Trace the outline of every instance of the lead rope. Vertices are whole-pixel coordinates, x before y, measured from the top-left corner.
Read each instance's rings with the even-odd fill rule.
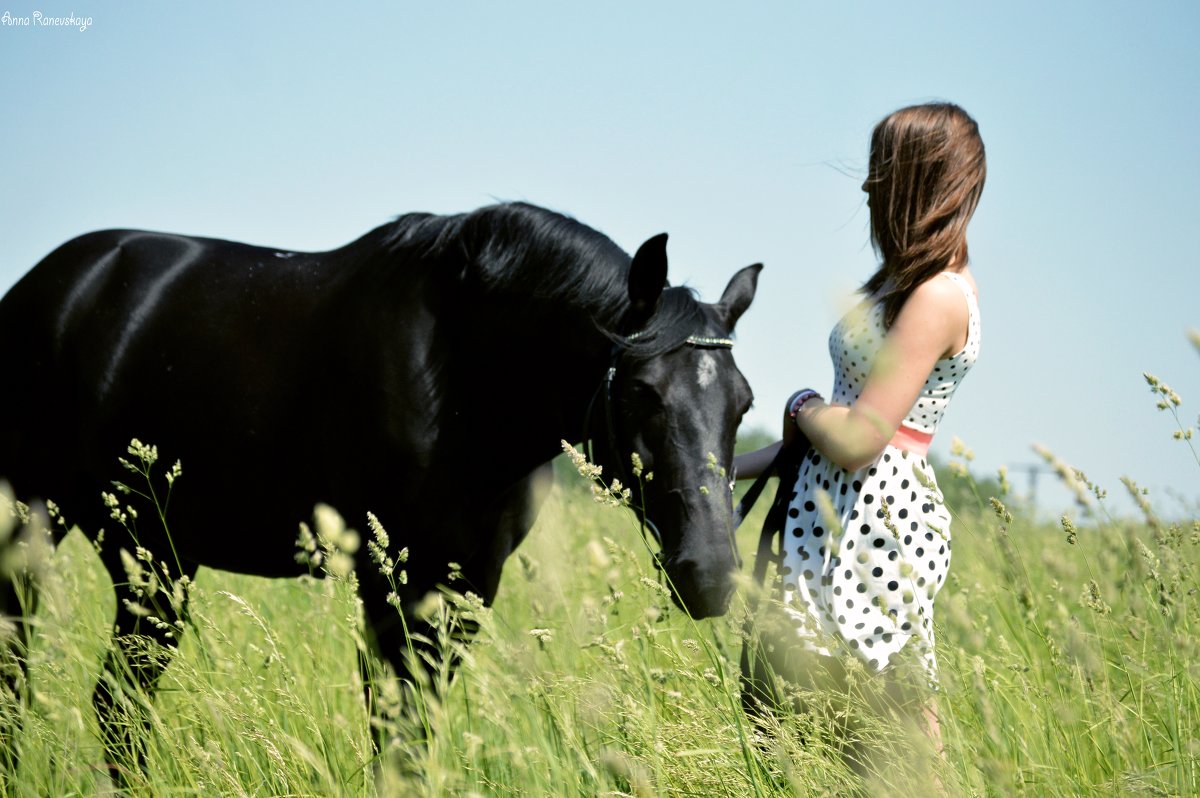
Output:
[[[797,479],[800,465],[811,446],[802,436],[780,450],[743,496],[734,512],[734,528],[738,529],[760,496],[771,476],[778,474],[780,479],[775,497],[768,511],[759,537],[753,572],[754,581],[760,588],[765,587],[765,578],[768,565],[774,562],[778,568],[782,561],[783,553],[782,532],[792,489]],[[751,613],[756,613],[760,596],[756,592],[749,600]],[[773,545],[776,538],[781,539],[777,548]]]
[[[758,498],[770,477],[777,473],[779,482],[774,499],[766,515],[758,543],[753,572],[754,581],[760,587],[747,599],[747,612],[743,625],[743,643],[739,662],[741,674],[742,700],[744,708],[750,713],[760,713],[764,708],[779,705],[780,698],[770,678],[771,672],[770,666],[764,667],[767,651],[754,629],[762,594],[766,592],[765,579],[768,565],[775,562],[777,575],[783,559],[785,541],[783,535],[787,511],[800,468],[811,447],[807,439],[801,435],[789,445],[781,448],[771,463],[757,479],[746,493],[735,511],[735,524],[740,525]],[[777,548],[772,545],[777,537],[780,541]]]

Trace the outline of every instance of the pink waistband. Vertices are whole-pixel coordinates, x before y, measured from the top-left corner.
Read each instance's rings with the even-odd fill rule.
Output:
[[[893,447],[914,453],[922,457],[926,456],[933,438],[932,434],[919,431],[901,424],[888,444]]]

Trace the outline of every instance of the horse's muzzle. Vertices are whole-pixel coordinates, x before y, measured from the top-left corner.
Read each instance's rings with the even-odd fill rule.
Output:
[[[734,590],[734,575],[737,565],[732,562],[703,564],[688,558],[668,559],[662,566],[668,579],[674,603],[695,619],[723,616],[728,610]]]

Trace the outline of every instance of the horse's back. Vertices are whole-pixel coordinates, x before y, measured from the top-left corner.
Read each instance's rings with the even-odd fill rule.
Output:
[[[87,320],[89,327],[103,326],[103,318],[115,309],[96,302],[94,297],[116,262],[120,239],[131,231],[110,230],[86,234],[62,244],[17,282],[0,300],[0,345],[9,378],[5,390],[0,391],[0,476],[15,480],[18,488],[42,483],[48,475],[51,448],[76,443],[68,432],[82,399],[84,379],[71,379],[71,363],[94,364],[97,341],[76,334],[79,320]],[[82,346],[73,345],[78,337]]]
[[[296,438],[295,431],[284,432],[301,400],[296,396],[308,358],[317,356],[311,346],[326,279],[318,257],[216,240],[128,230],[90,233],[63,244],[30,271],[0,302],[0,342],[13,381],[0,395],[0,476],[9,476],[19,490],[72,492],[72,482],[106,485],[102,475],[133,435],[169,449],[197,452],[205,469],[218,469],[222,446],[232,460],[258,444],[280,456],[279,443]]]
[[[88,234],[67,242],[44,259],[0,302],[0,328],[7,343],[7,357],[26,370],[33,397],[48,389],[68,389],[82,406],[116,408],[133,389],[168,394],[183,374],[220,378],[222,370],[240,369],[238,384],[252,384],[264,371],[229,355],[238,351],[243,361],[272,356],[285,342],[290,347],[317,298],[304,285],[312,281],[298,265],[280,266],[294,255],[224,241],[128,230],[113,230]]]

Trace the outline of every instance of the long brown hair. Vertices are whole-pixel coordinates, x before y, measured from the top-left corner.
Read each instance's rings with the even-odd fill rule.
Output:
[[[890,328],[906,299],[917,286],[954,264],[967,264],[966,227],[978,204],[986,177],[986,156],[977,123],[961,107],[947,102],[904,107],[881,120],[872,131],[868,177],[865,184],[870,210],[872,244],[882,261],[878,271],[861,287],[863,292],[883,302],[885,328]]]

